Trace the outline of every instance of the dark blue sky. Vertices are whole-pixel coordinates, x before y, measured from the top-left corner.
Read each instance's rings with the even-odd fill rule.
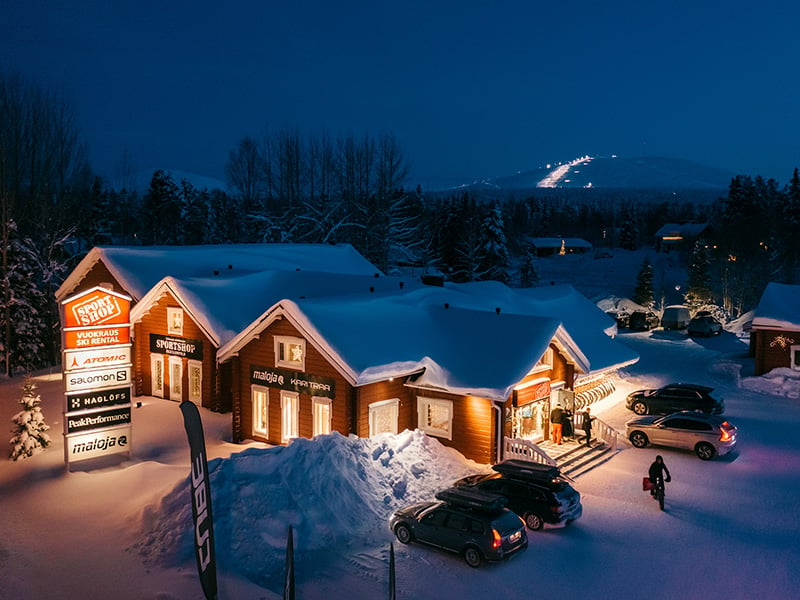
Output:
[[[0,70],[21,74],[50,90],[63,90],[75,108],[96,169],[112,177],[126,150],[138,168],[163,167],[221,178],[228,153],[242,137],[287,128],[313,134],[394,133],[412,163],[412,182],[430,186],[504,175],[583,155],[664,156],[689,159],[738,173],[761,174],[786,183],[800,160],[800,9],[794,1],[765,1],[573,2],[508,1],[322,0],[207,2],[4,0],[0,6]]]

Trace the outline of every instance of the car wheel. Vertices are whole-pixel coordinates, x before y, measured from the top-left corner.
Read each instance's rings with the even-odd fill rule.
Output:
[[[482,563],[483,559],[481,552],[474,546],[470,546],[465,549],[464,554],[464,559],[467,564],[471,567],[475,568],[479,567]]]
[[[635,431],[630,434],[629,438],[633,446],[637,448],[644,448],[648,443],[648,438],[643,432]]]
[[[705,442],[701,442],[695,447],[695,451],[698,457],[703,460],[709,460],[713,458],[716,452],[714,447],[710,444]]]
[[[407,525],[403,524],[398,524],[395,528],[395,534],[397,538],[401,543],[406,544],[410,543],[413,537],[410,529]]]
[[[641,401],[636,401],[632,406],[633,412],[638,415],[643,415],[647,414],[647,407],[645,403]]]
[[[526,513],[524,516],[524,520],[527,527],[532,530],[537,531],[542,529],[544,522],[542,518],[537,515],[533,513]]]

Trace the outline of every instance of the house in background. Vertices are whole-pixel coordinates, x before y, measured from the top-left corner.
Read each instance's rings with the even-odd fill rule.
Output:
[[[750,352],[755,361],[755,375],[761,375],[777,368],[789,368],[800,371],[800,285],[788,285],[773,282],[768,284],[754,312],[750,334]]]
[[[662,252],[666,253],[683,248],[690,248],[694,243],[708,228],[708,224],[704,223],[684,223],[682,224],[665,224],[655,233],[655,248],[657,252]]]
[[[545,237],[526,238],[537,257],[541,257],[579,253],[585,253],[591,251],[592,247],[591,243],[580,238]]]

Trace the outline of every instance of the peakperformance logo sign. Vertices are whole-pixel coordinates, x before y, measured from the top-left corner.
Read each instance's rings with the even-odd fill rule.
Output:
[[[131,420],[131,406],[115,409],[100,412],[66,415],[66,431],[67,435],[76,433],[86,432],[84,431],[130,424]]]

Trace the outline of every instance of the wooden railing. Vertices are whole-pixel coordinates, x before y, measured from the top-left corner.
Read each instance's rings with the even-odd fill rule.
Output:
[[[619,442],[619,432],[608,424],[596,417],[593,417],[592,428],[592,435],[593,439],[598,439],[609,445],[612,450],[616,450]],[[578,412],[574,418],[574,425],[576,434],[581,435],[584,412]]]
[[[521,459],[548,465],[557,467],[557,463],[545,452],[534,443],[527,440],[515,439],[504,437],[504,459]]]

